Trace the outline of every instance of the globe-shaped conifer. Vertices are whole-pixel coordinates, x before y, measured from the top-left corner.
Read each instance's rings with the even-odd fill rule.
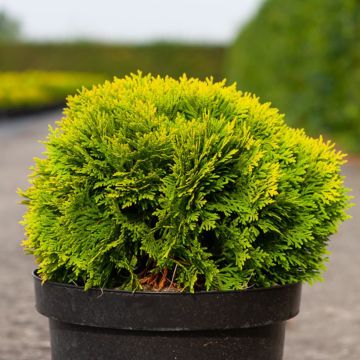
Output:
[[[36,160],[30,187],[23,194],[28,210],[24,218],[27,238],[24,242],[25,249],[36,257],[42,279],[84,285],[86,289],[94,286],[132,290],[163,290],[182,291],[243,289],[250,286],[263,287],[318,279],[324,267],[329,236],[335,232],[339,223],[346,218],[345,210],[348,205],[347,191],[344,187],[340,167],[344,162],[344,155],[334,149],[333,144],[306,136],[303,131],[287,127],[282,114],[268,104],[261,104],[255,96],[237,91],[234,86],[183,77],[179,79],[144,76],[139,73],[98,86],[69,98],[64,117],[50,133],[46,141],[45,158]]]

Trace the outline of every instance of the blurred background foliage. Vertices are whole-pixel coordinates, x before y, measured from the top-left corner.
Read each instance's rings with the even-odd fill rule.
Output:
[[[105,76],[98,74],[79,72],[81,73],[71,72],[23,71],[25,72],[0,72],[0,114],[12,115],[16,115],[27,110],[42,110],[51,107],[63,105],[67,95],[72,94],[78,89],[84,86],[89,88],[94,84],[102,83],[105,79]]]
[[[190,76],[204,78],[211,75],[219,81],[223,76],[223,62],[226,48],[221,46],[162,43],[157,43],[146,45],[120,45],[78,41],[69,43],[12,43],[3,44],[0,48],[0,71],[21,71],[30,69],[53,71],[78,71],[102,73],[111,76],[122,76],[140,69],[145,73],[150,72],[155,75],[168,75],[176,77],[180,76],[185,72]]]
[[[356,0],[296,0],[290,1],[266,0],[256,16],[239,33],[233,44],[223,45],[175,43],[129,44],[100,43],[93,41],[71,41],[64,43],[27,42],[22,35],[19,21],[0,11],[0,72],[12,72],[0,79],[0,108],[9,107],[19,108],[25,103],[28,108],[40,106],[39,97],[36,102],[32,96],[25,102],[24,97],[30,93],[28,84],[35,84],[38,78],[38,93],[41,86],[48,91],[45,78],[54,72],[63,74],[70,87],[59,83],[59,92],[54,81],[52,91],[57,94],[72,93],[81,85],[96,83],[101,79],[124,75],[141,69],[143,72],[177,77],[184,73],[201,79],[212,75],[216,81],[226,77],[229,83],[236,81],[239,89],[256,93],[264,101],[270,101],[284,113],[292,125],[305,128],[309,133],[316,136],[320,134],[333,139],[344,149],[353,152],[360,152],[360,43],[360,2]],[[43,105],[59,104],[59,99],[65,99],[65,94],[55,98],[42,96]],[[19,92],[24,94],[23,99],[18,93],[11,102],[8,89],[11,83],[12,89],[16,88],[16,81]],[[34,70],[44,73],[34,78]],[[69,76],[75,76],[76,81],[71,82]],[[30,74],[31,81],[24,80]],[[23,71],[31,71],[24,76]],[[79,78],[83,71],[84,79]]]
[[[6,42],[12,42],[20,39],[21,31],[20,23],[19,21],[11,17],[4,11],[0,11],[0,44]]]
[[[295,0],[289,1],[267,0],[256,17],[240,32],[228,55],[226,72],[229,80],[238,82],[239,88],[256,93],[264,101],[270,101],[286,113],[288,121],[295,126],[306,128],[312,135],[324,134],[324,136],[333,138],[344,148],[349,151],[360,152],[360,2],[356,0]]]

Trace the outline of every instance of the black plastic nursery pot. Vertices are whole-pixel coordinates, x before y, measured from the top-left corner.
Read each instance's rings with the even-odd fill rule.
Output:
[[[301,284],[275,287],[267,289],[250,289],[242,291],[185,293],[163,292],[130,292],[124,291],[92,289],[84,291],[82,287],[52,282],[43,283],[34,271],[36,306],[38,311],[49,318],[52,360],[100,360],[104,359],[143,360],[236,360],[282,360],[286,320],[296,316],[299,311],[301,292]]]

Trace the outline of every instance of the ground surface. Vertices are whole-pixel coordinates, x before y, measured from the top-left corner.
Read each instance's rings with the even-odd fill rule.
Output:
[[[35,141],[46,136],[48,123],[52,123],[61,116],[58,112],[24,119],[0,120],[0,335],[0,360],[49,360],[50,356],[47,324],[47,320],[35,312],[34,305],[31,272],[34,267],[31,256],[24,256],[19,244],[23,236],[22,229],[18,222],[21,217],[23,208],[17,204],[18,198],[15,192],[17,187],[26,187],[27,168],[32,164],[32,158],[41,154],[42,146]],[[288,325],[284,360],[360,360],[360,243],[358,239],[360,231],[360,206],[350,209],[354,219],[342,225],[339,234],[334,237],[331,245],[332,255],[325,282],[312,287],[304,286],[301,314]],[[346,166],[347,184],[354,189],[353,194],[360,199],[360,163],[353,162]]]

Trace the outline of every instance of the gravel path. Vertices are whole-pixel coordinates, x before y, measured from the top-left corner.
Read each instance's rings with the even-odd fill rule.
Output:
[[[32,257],[23,255],[19,244],[23,236],[22,228],[18,223],[24,209],[17,204],[18,198],[15,191],[17,187],[26,188],[27,168],[32,165],[32,157],[41,155],[42,147],[36,140],[46,137],[48,124],[53,122],[62,115],[57,112],[31,118],[0,121],[0,287],[1,291],[0,302],[0,360],[50,360],[50,355],[47,324],[47,320],[35,312],[31,271],[34,267]],[[338,234],[334,236],[331,246],[332,255],[325,282],[311,287],[305,286],[303,292],[301,315],[288,323],[284,360],[360,360],[360,278],[359,274],[360,254],[360,243],[357,239],[360,228],[360,211],[358,206],[350,210],[354,219],[343,224]],[[355,197],[360,198],[360,164],[352,163],[345,168],[348,185],[353,188]]]

